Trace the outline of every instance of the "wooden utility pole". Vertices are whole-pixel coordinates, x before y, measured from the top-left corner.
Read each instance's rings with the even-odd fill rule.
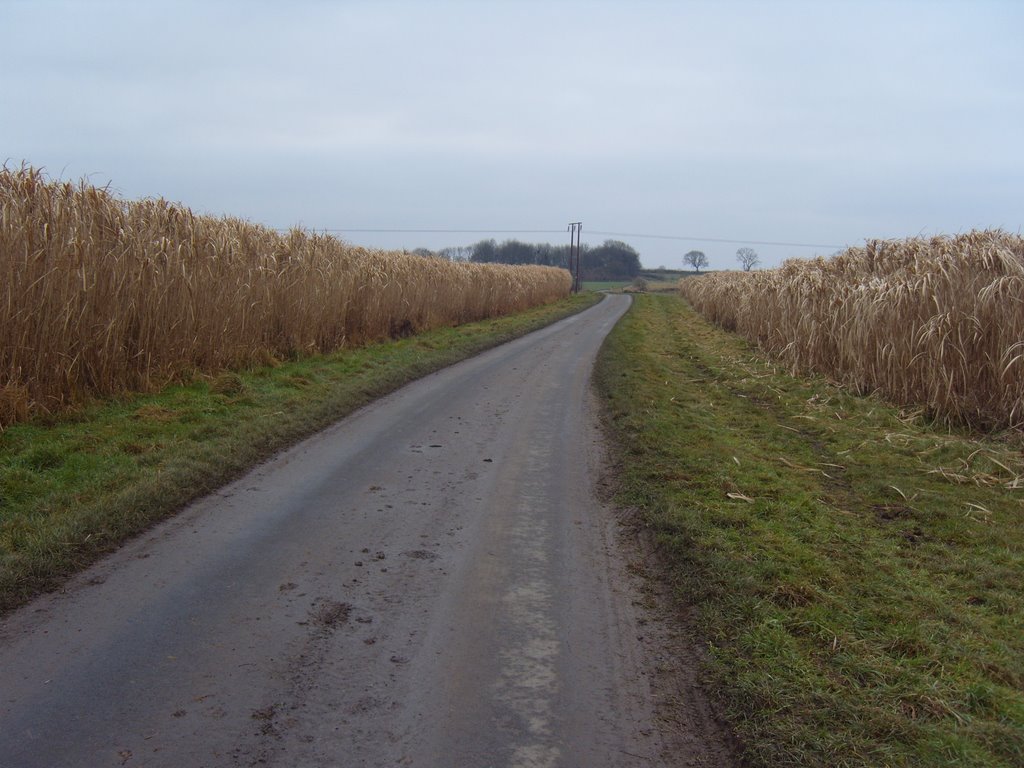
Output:
[[[582,279],[581,278],[581,267],[580,238],[582,230],[582,222],[573,222],[568,225],[568,230],[570,233],[570,248],[568,258],[568,267],[570,272],[573,277],[572,290],[575,294],[581,290]]]

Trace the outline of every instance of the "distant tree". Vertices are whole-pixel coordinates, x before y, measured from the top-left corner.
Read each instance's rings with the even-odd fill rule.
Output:
[[[498,261],[508,264],[530,264],[534,263],[534,247],[529,244],[516,240],[507,240],[500,245],[499,250],[499,256]]]
[[[479,263],[492,263],[498,261],[497,254],[497,242],[493,239],[489,239],[480,241],[473,246],[471,261]]]
[[[439,256],[451,261],[456,261],[461,262],[470,260],[474,250],[472,246],[450,246],[441,249],[437,252]]]
[[[534,264],[553,266],[564,266],[567,259],[568,246],[553,246],[549,244],[532,244],[514,240],[506,240],[499,245],[494,239],[481,241],[471,246],[469,260],[479,263]]]
[[[420,247],[413,250],[412,254],[419,256],[426,257],[431,257],[435,256],[434,252],[424,247]]]
[[[747,247],[741,247],[736,252],[736,258],[741,264],[744,271],[750,271],[752,268],[760,263],[757,253],[754,249]]]
[[[560,267],[568,267],[569,245],[533,244],[510,239],[499,244],[493,239],[478,242],[471,247],[470,261],[481,263],[532,264]],[[607,240],[601,245],[593,248],[586,244],[581,245],[581,266],[583,279],[596,281],[617,280],[630,280],[639,274],[641,265],[639,253],[626,243],[615,240]]]
[[[707,267],[709,263],[706,255],[702,251],[694,250],[685,254],[684,258],[684,262],[691,265],[699,274],[701,267]]]
[[[601,246],[589,248],[584,247],[582,253],[582,271],[585,280],[599,281],[614,280],[627,280],[636,277],[641,269],[641,265],[639,253],[625,242],[614,240],[606,240]]]

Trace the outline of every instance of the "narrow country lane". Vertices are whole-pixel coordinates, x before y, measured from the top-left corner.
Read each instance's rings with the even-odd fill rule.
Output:
[[[615,520],[594,495],[602,448],[588,379],[601,341],[629,305],[626,296],[609,296],[593,309],[416,382],[282,454],[131,543],[72,581],[62,593],[44,597],[0,621],[0,767],[11,768],[82,766],[509,766],[662,766],[662,742],[653,713],[635,591],[615,542]]]

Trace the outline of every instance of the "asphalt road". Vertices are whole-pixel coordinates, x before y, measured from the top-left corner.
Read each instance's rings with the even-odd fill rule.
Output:
[[[591,310],[414,383],[300,444],[126,546],[72,581],[62,593],[45,596],[0,622],[0,767],[9,768],[80,766],[530,766],[649,766],[662,764],[663,742],[652,707],[650,650],[642,643],[636,581],[626,573],[611,512],[594,495],[603,452],[588,378],[601,341],[628,306],[628,296],[611,296]]]

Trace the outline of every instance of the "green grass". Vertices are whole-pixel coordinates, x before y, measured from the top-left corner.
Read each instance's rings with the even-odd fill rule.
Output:
[[[1024,470],[1020,435],[985,437],[945,432],[872,399],[849,395],[823,382],[786,376],[739,338],[710,327],[675,296],[641,296],[607,341],[598,362],[597,379],[623,466],[619,503],[639,509],[656,536],[665,570],[682,605],[696,608],[698,631],[710,647],[708,670],[750,763],[761,766],[1024,766]]]
[[[13,425],[0,433],[0,610],[10,609],[44,590],[192,500],[220,486],[250,466],[409,381],[552,322],[597,302],[595,294],[585,294],[517,315],[429,332],[405,339],[252,370],[229,373],[151,394],[98,404],[65,417]]]
[[[631,284],[632,280],[621,280],[617,281],[582,281],[582,290],[591,292],[606,291],[614,291],[625,287]]]
[[[695,275],[695,271],[660,269],[653,269],[651,270],[641,270],[640,277],[652,282],[663,282],[675,284],[680,278]]]
[[[642,270],[638,276],[648,283],[648,291],[655,292],[674,290],[680,278],[694,275],[697,273],[684,271],[668,270]],[[618,291],[633,284],[633,280],[618,280],[616,281],[584,281],[582,285],[583,291]]]

